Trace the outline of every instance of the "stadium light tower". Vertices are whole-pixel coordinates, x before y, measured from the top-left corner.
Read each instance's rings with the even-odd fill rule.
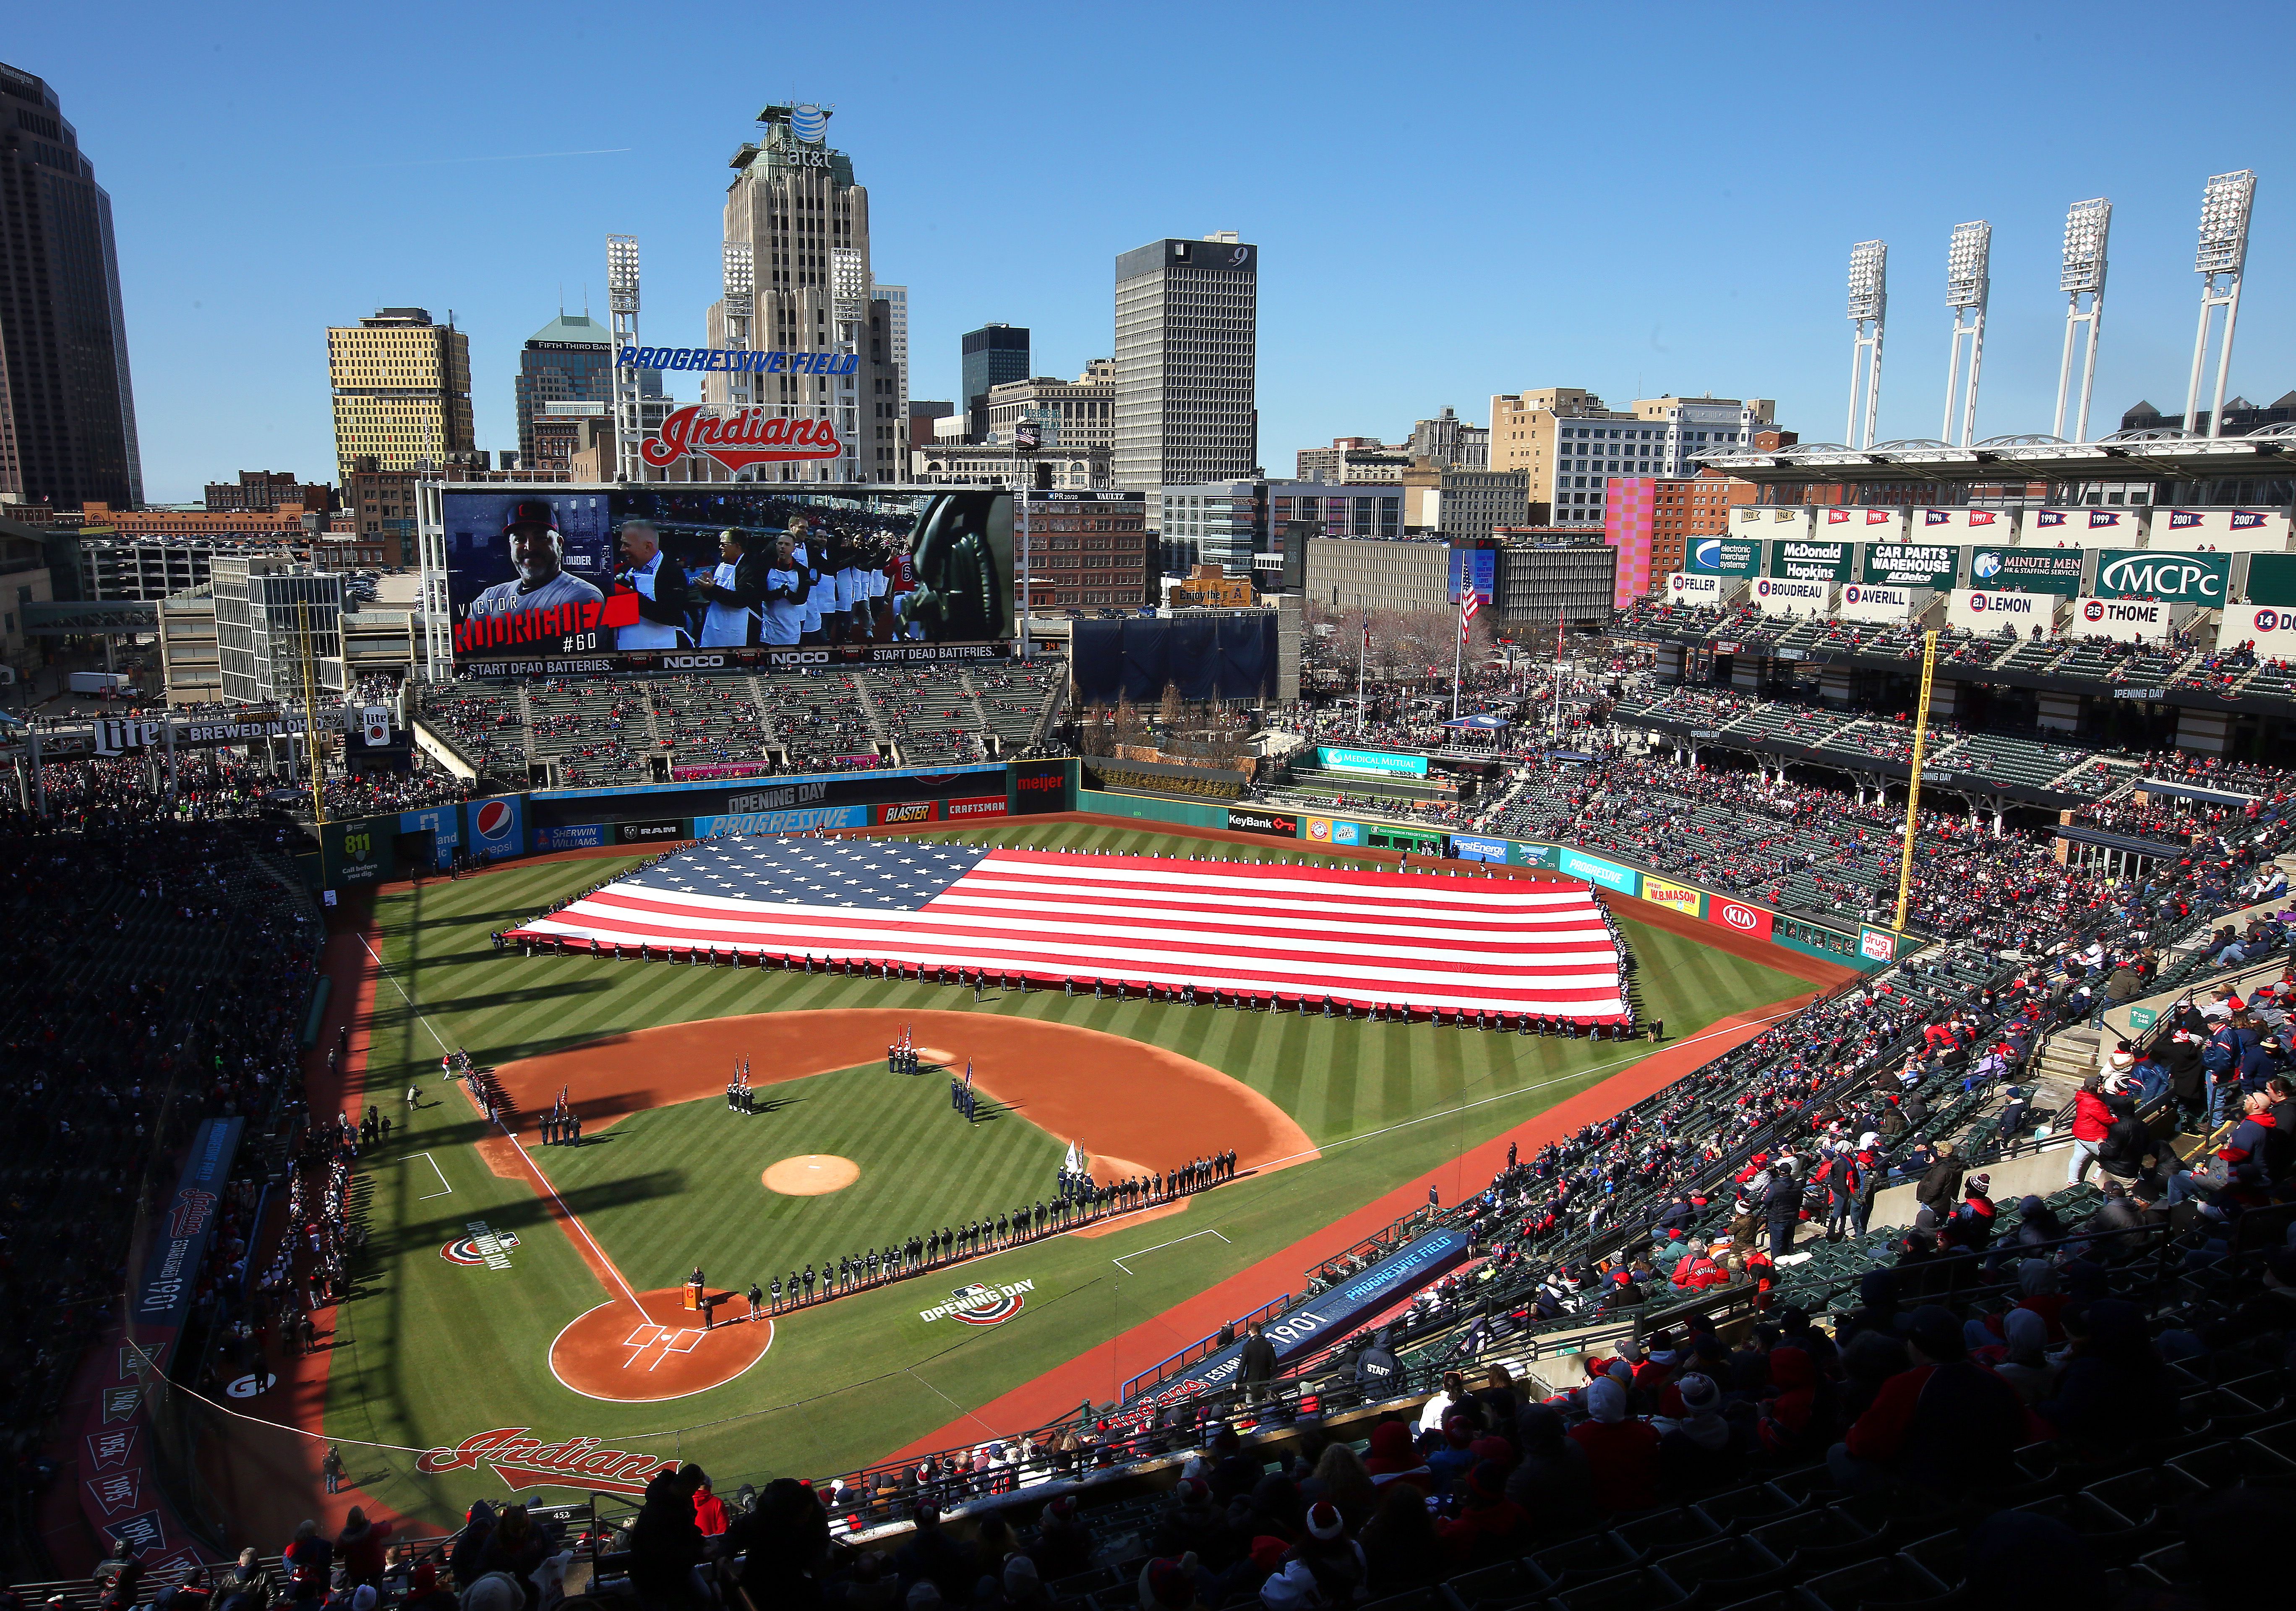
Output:
[[[1853,325],[1853,365],[1845,444],[1853,446],[1871,446],[1875,438],[1886,300],[1886,243],[1876,239],[1854,244],[1849,263],[1848,315]],[[1861,387],[1865,402],[1865,421],[1862,441],[1857,430]]]
[[[754,304],[754,252],[752,243],[728,241],[723,247],[723,298],[730,347],[736,351],[748,349]],[[750,375],[742,371],[729,375],[729,396],[737,407],[750,401]]]
[[[2099,198],[2075,202],[2069,210],[2064,231],[2060,287],[2069,298],[2064,341],[2053,434],[2062,438],[2077,325],[2086,325],[2082,383],[2074,440],[2087,442],[2107,267],[2107,247],[2112,204],[2109,199]]]
[[[2256,179],[2252,169],[2210,176],[2204,190],[2195,267],[2203,278],[2203,295],[2185,414],[2186,433],[2194,431],[2213,310],[2221,305],[2226,311],[2207,436],[2220,436],[2222,405],[2226,387]]]
[[[838,247],[831,251],[832,311],[839,352],[853,356],[859,352],[862,330],[868,317],[869,282],[859,249]],[[862,479],[858,420],[857,362],[854,371],[835,379],[834,415],[843,446],[836,469],[839,480],[850,484]]]
[[[636,236],[610,234],[606,239],[608,286],[611,336],[618,356],[636,347],[638,340],[640,256]],[[635,366],[617,363],[614,374],[614,393],[617,478],[630,483],[644,479],[638,446],[643,434],[640,413],[638,372]]]
[[[1953,229],[1948,246],[1948,306],[1953,316],[1946,403],[1941,440],[1955,442],[1955,414],[1961,413],[1959,445],[1966,447],[1973,438],[1986,312],[1989,295],[1989,223],[1982,220],[1960,224]],[[1965,391],[1961,388],[1959,365],[1964,341],[1969,352]]]

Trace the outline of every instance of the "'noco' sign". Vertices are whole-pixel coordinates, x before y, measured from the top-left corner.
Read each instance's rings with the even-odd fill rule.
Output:
[[[2230,556],[2223,554],[2107,550],[2100,557],[2095,592],[2100,597],[2190,603],[2209,607],[2218,607],[2226,602]]]

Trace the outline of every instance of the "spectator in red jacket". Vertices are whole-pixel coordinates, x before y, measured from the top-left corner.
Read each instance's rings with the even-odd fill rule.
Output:
[[[346,1525],[335,1541],[335,1551],[343,1565],[346,1582],[351,1585],[381,1583],[385,1567],[385,1544],[394,1530],[391,1524],[369,1522],[362,1508],[355,1506],[348,1512]]]
[[[1658,1503],[1660,1435],[1646,1421],[1628,1416],[1626,1387],[1616,1379],[1606,1375],[1590,1382],[1585,1392],[1590,1419],[1571,1429],[1570,1436],[1585,1450],[1592,1475],[1594,1504],[1599,1512],[1620,1512],[1644,1509]]]
[[[2003,1472],[2013,1450],[2028,1439],[2028,1414],[2021,1398],[2007,1382],[1968,1358],[1963,1328],[1949,1310],[1931,1304],[1915,1311],[1906,1340],[1912,1367],[1888,1378],[1841,1442],[1829,1451],[1828,1466],[1837,1486],[1852,1492],[1878,1492],[1902,1485],[1948,1493],[1972,1475]]]
[[[693,1497],[696,1525],[706,1538],[721,1535],[727,1531],[729,1520],[725,1503],[713,1493],[709,1484],[705,1480],[696,1489]]]
[[[1460,1515],[1439,1527],[1439,1537],[1454,1559],[1463,1564],[1494,1559],[1512,1554],[1531,1527],[1529,1514],[1505,1493],[1509,1473],[1505,1464],[1495,1459],[1481,1462],[1468,1473],[1462,1492]]]
[[[2116,1117],[2102,1093],[2102,1075],[2093,1073],[2086,1079],[2077,1096],[2072,1129],[2073,1143],[2069,1160],[2068,1184],[2079,1184]]]
[[[1374,1427],[1365,1468],[1377,1488],[1398,1482],[1415,1487],[1424,1493],[1432,1493],[1437,1483],[1426,1461],[1415,1452],[1409,1426],[1401,1420],[1385,1420]]]

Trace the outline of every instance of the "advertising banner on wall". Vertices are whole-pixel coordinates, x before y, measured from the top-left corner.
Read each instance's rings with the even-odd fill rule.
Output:
[[[761,662],[746,651],[815,650],[826,654],[844,642],[930,660],[937,649],[1000,644],[1012,634],[1012,499],[1007,491],[968,488],[905,492],[794,486],[708,484],[631,489],[554,486],[449,489],[441,497],[448,594],[458,663],[532,662],[537,675],[586,675],[550,669],[553,657],[595,662],[589,669],[722,669]],[[794,586],[755,609],[709,596],[734,580],[719,535],[737,532],[769,566],[785,536],[803,556],[785,575],[804,577],[802,601]],[[677,658],[710,651],[725,657],[709,664]]]
[[[1767,910],[1718,895],[1710,902],[1707,914],[1710,920],[1734,932],[1766,940],[1771,937],[1774,914]]]
[[[1230,829],[1285,838],[1299,838],[1299,821],[1295,815],[1259,810],[1230,807],[1227,814],[1227,825]]]
[[[2218,641],[2220,647],[2251,643],[2260,658],[2296,659],[2296,606],[2255,605],[2232,605],[2226,607]]]
[[[1667,575],[1665,594],[1669,603],[1693,605],[1720,605],[1727,591],[1734,591],[1735,583],[1726,583],[1722,577],[1677,571]]]
[[[752,835],[796,833],[869,826],[869,806],[863,805],[789,808],[699,815],[693,819],[693,835],[697,839]]]
[[[953,799],[943,803],[944,820],[959,822],[1004,817],[1010,814],[1009,802],[1004,795],[996,795]]]
[[[1989,592],[2048,593],[2070,598],[2083,592],[2086,552],[2077,548],[2044,547],[2040,548],[1978,548],[1971,555],[1971,587]]]
[[[1816,523],[1815,535],[1827,538],[1852,536],[1866,542],[1901,540],[1905,530],[1905,510],[1891,508],[1855,507],[1825,509]]]
[[[2150,548],[2142,550],[2107,549],[2099,554],[2094,593],[2098,598],[2160,600],[2217,609],[2226,601],[2231,558],[2230,554],[2180,552]]]
[[[537,826],[533,834],[535,852],[538,854],[564,850],[600,848],[613,841],[613,824],[589,823],[551,827]]]
[[[2076,600],[2067,630],[2076,635],[2100,637],[2123,642],[2156,641],[2166,639],[2174,628],[2174,606],[2159,600],[2086,597]]]
[[[395,868],[394,838],[397,817],[358,819],[326,823],[321,830],[325,887],[335,888],[377,884],[390,879]]]
[[[1428,770],[1428,760],[1423,755],[1407,755],[1318,745],[1316,755],[1319,769],[1424,777]]]
[[[1898,937],[1891,931],[1875,928],[1870,925],[1860,925],[1858,947],[1860,956],[1867,961],[1886,965],[1895,960]]]
[[[1496,551],[1492,549],[1471,549],[1453,547],[1448,553],[1448,601],[1455,605],[1460,602],[1470,587],[1484,605],[1492,604],[1495,595]]]
[[[458,805],[449,805],[400,813],[398,831],[402,835],[429,832],[433,835],[434,858],[438,865],[446,865],[460,848],[462,837],[461,827],[463,807]]]
[[[1857,544],[1847,540],[1825,541],[1787,539],[1769,543],[1767,576],[1775,578],[1843,581],[1853,577]]]
[[[882,805],[872,808],[875,825],[885,826],[920,825],[938,821],[941,802],[927,800]]]
[[[1559,849],[1552,845],[1510,841],[1510,865],[1559,871]]]
[[[1958,583],[1961,550],[1947,544],[1915,543],[1872,543],[1866,546],[1859,579],[1864,583],[1906,588],[1950,589]]]
[[[493,797],[466,803],[471,832],[470,851],[475,856],[485,861],[526,854],[524,798],[520,795]]]
[[[2217,551],[2284,552],[2289,544],[2291,519],[2285,511],[2230,509],[2155,509],[2151,515],[2149,543],[2157,547],[2184,548],[2204,547]]]
[[[1874,622],[1906,621],[1926,608],[1936,594],[1931,590],[1851,583],[1842,589],[1841,600],[1836,612],[1843,619]]]
[[[137,1344],[145,1351],[155,1371],[164,1372],[172,1362],[177,1340],[201,1291],[208,1249],[221,1221],[225,1193],[245,1121],[236,1116],[202,1120],[193,1135],[175,1191],[154,1219],[144,1268],[134,1291],[134,1307],[129,1318]]]
[[[2014,511],[1956,507],[1920,507],[1908,511],[1907,541],[1950,543],[1972,539],[2005,543],[2015,541],[2017,527]]]
[[[2144,525],[2143,511],[2063,508],[2026,511],[2021,544],[2027,546],[2063,545],[2087,548],[2129,546],[2143,540]]]
[[[1069,806],[1067,785],[1070,763],[1061,761],[1034,761],[1013,764],[1010,768],[1013,797],[1013,810],[1020,814],[1040,814],[1067,810]]]
[[[1703,917],[1707,895],[1705,892],[1690,886],[1661,880],[1652,875],[1644,874],[1640,897],[1645,901],[1679,912],[1693,919]]]
[[[1507,863],[1509,846],[1506,840],[1456,834],[1450,836],[1450,855],[1453,858],[1504,864]]]
[[[1313,843],[1345,846],[1360,846],[1366,843],[1362,824],[1351,821],[1322,817],[1305,817],[1300,820],[1300,837]]]
[[[1732,536],[1698,538],[1690,545],[1689,568],[1693,573],[1726,577],[1752,577],[1759,570],[1763,550],[1760,541]]]
[[[1983,635],[1997,635],[2005,627],[2026,634],[2037,625],[2045,632],[2054,630],[2056,614],[2063,601],[2053,594],[1992,591],[1982,589],[1956,589],[1949,597],[1947,624]]]
[[[1583,879],[1592,884],[1629,895],[1639,895],[1641,876],[1638,871],[1563,847],[1560,852],[1558,861],[1559,870],[1567,876]]]
[[[614,843],[623,846],[677,842],[693,838],[689,818],[660,818],[648,820],[619,822],[614,824]]]
[[[2280,553],[2270,554],[2258,553],[2249,559],[2244,596],[2249,603],[2296,608],[2296,554]]]
[[[1764,615],[1803,615],[1824,613],[1833,609],[1836,599],[1836,585],[1831,582],[1766,577],[1756,580],[1752,588],[1756,608]]]

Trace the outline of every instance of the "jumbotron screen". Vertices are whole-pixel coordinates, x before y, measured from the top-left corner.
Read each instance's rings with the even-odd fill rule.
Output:
[[[816,664],[980,659],[1006,653],[1012,627],[1012,495],[994,488],[909,489],[685,485],[640,488],[512,487],[447,490],[441,497],[447,578],[457,664],[481,674],[558,675],[644,669],[793,668]]]

